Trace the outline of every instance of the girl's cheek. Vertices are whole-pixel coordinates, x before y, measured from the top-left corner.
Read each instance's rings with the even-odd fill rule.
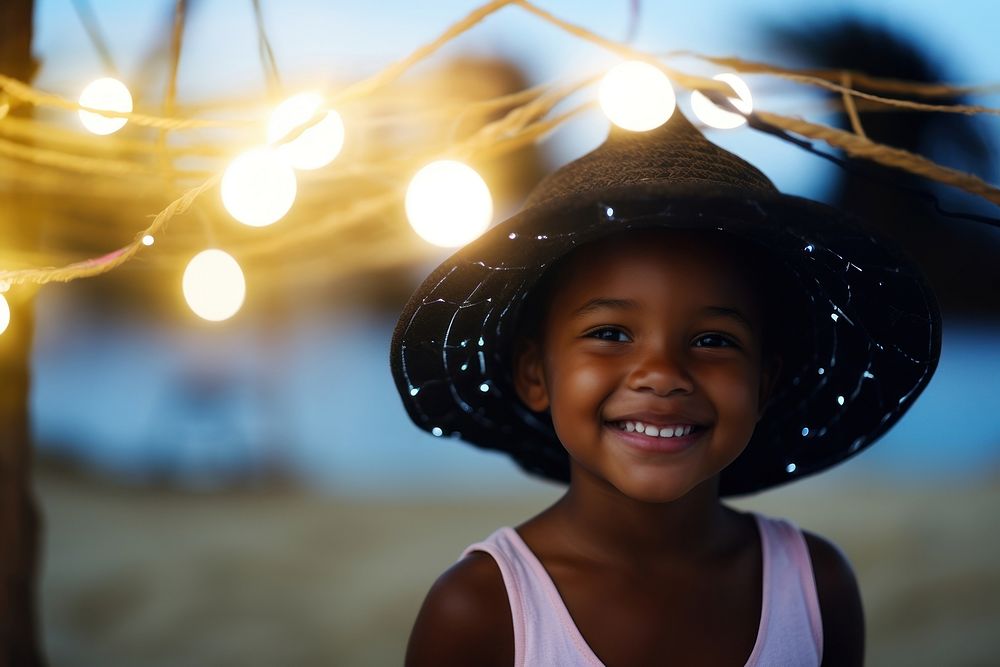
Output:
[[[573,368],[570,380],[572,386],[568,389],[575,394],[577,398],[586,401],[587,398],[594,398],[607,391],[610,383],[609,371],[593,364]]]

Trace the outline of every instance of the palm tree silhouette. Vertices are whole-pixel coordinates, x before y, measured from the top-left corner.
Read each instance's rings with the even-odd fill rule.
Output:
[[[947,207],[996,216],[996,209],[956,194],[950,189],[900,171],[866,161],[847,158],[851,169],[831,184],[826,199],[834,205],[858,214],[869,226],[897,240],[925,272],[938,297],[944,316],[1000,320],[1000,229],[938,214],[932,204],[908,191],[887,184],[894,182],[904,187],[930,190]],[[768,26],[764,32],[767,43],[797,66],[856,70],[882,77],[927,82],[945,81],[940,60],[911,36],[855,17],[842,17],[816,25]],[[861,125],[871,140],[921,154],[953,167],[978,174],[989,181],[996,172],[994,156],[976,118],[959,114],[901,111],[858,112]],[[956,97],[921,100],[942,104],[968,103],[964,99]],[[851,126],[845,112],[836,117],[841,128]]]

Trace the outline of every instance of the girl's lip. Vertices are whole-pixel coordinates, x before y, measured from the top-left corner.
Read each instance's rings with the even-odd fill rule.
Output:
[[[632,448],[651,453],[671,453],[683,451],[690,448],[702,435],[708,428],[700,425],[686,436],[670,437],[649,436],[643,433],[631,432],[620,429],[613,423],[606,423],[604,427],[610,430],[625,443]]]

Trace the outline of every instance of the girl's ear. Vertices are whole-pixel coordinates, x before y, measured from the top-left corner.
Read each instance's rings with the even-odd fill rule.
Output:
[[[783,361],[780,355],[774,354],[762,364],[761,379],[758,398],[758,422],[767,410],[769,399],[780,375],[783,367]]]
[[[542,352],[540,345],[533,339],[522,337],[515,344],[513,358],[513,379],[516,392],[523,403],[534,412],[542,412],[549,408],[549,399],[543,371]]]

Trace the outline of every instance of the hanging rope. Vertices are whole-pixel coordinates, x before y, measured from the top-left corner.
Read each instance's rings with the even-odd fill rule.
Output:
[[[971,174],[940,165],[924,157],[902,149],[876,143],[864,137],[837,128],[761,111],[754,114],[766,122],[800,135],[821,140],[832,146],[842,149],[853,157],[868,159],[877,163],[896,168],[956,187],[981,197],[1000,207],[1000,189]]]
[[[353,105],[358,127],[378,128],[435,122],[444,124],[447,144],[426,146],[422,153],[395,153],[367,162],[341,160],[335,167],[300,176],[305,182],[326,185],[360,178],[372,187],[369,196],[321,204],[326,212],[311,224],[237,245],[241,254],[258,259],[298,250],[308,254],[323,238],[361,228],[399,204],[406,181],[416,168],[433,156],[444,155],[485,161],[536,143],[572,117],[593,107],[593,100],[571,101],[572,96],[592,85],[599,75],[533,87],[484,100],[444,99],[428,104],[397,83],[409,70],[499,10],[512,5],[559,30],[619,56],[652,63],[665,72],[678,87],[707,93],[713,99],[733,93],[727,84],[687,73],[667,62],[679,56],[692,57],[736,71],[761,75],[839,94],[853,132],[766,111],[757,111],[750,119],[834,147],[850,155],[953,186],[1000,205],[1000,189],[977,176],[935,163],[920,155],[872,141],[861,126],[858,109],[997,115],[1000,109],[981,105],[952,105],[901,99],[892,95],[910,95],[927,99],[1000,90],[1000,85],[962,86],[920,83],[874,77],[860,72],[835,70],[797,70],[734,58],[711,57],[683,50],[660,56],[638,50],[626,44],[634,38],[639,1],[630,0],[631,16],[625,42],[617,42],[562,19],[526,0],[493,0],[478,7],[406,56],[371,76],[337,90],[329,99],[331,109]],[[172,28],[169,70],[161,115],[85,110],[157,130],[154,141],[84,135],[40,120],[0,118],[0,156],[31,168],[62,170],[68,179],[75,174],[122,179],[121,198],[130,197],[137,179],[165,179],[172,187],[182,182],[189,188],[169,203],[128,244],[102,256],[57,266],[0,270],[0,284],[64,282],[114,270],[143,250],[142,238],[160,233],[222,179],[223,161],[244,144],[231,138],[168,147],[170,132],[226,129],[250,137],[260,137],[259,121],[206,119],[190,114],[267,100],[208,102],[178,114],[177,85],[187,1],[177,0]],[[39,90],[0,74],[0,90],[19,102],[72,112],[85,108],[59,95]],[[397,259],[414,252],[415,243],[383,223],[386,246],[369,255],[349,253],[338,271],[388,255]],[[262,63],[272,101],[281,84],[274,53],[265,30],[260,0],[252,0]],[[75,7],[106,67],[113,64],[86,0],[74,0]],[[326,116],[323,108],[274,144],[289,143]],[[205,169],[177,169],[173,160],[184,157],[206,161]],[[386,110],[381,106],[393,100],[407,104]]]

